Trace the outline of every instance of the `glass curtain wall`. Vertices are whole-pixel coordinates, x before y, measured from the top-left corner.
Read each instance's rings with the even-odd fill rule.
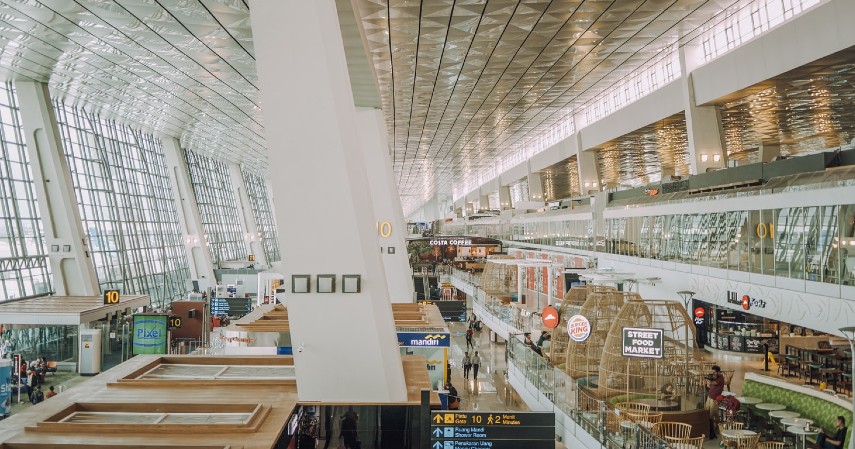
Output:
[[[281,260],[279,248],[278,239],[272,205],[264,177],[260,175],[243,170],[243,175],[244,181],[258,229],[261,234],[262,243],[268,262],[272,262]]]
[[[164,153],[160,140],[151,135],[57,101],[55,110],[84,228],[88,238],[97,276],[102,289],[118,289],[124,294],[149,294],[154,305],[162,305],[183,296],[188,290],[189,268],[183,243],[174,196],[168,176]]]
[[[28,154],[25,145],[17,99],[11,84],[2,82],[0,89],[0,212],[0,301],[44,294],[51,292],[50,271]]]
[[[247,250],[238,215],[238,208],[231,181],[228,166],[224,163],[185,149],[185,155],[189,169],[194,192],[198,205],[202,223],[206,233],[205,238],[211,253],[213,263],[217,265],[224,261],[239,260],[247,260]]]

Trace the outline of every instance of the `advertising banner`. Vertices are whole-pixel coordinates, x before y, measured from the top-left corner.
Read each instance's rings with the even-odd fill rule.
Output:
[[[133,354],[137,355],[142,354],[167,354],[167,327],[168,315],[133,315]]]
[[[12,361],[8,359],[0,359],[0,416],[6,416],[11,413],[12,395],[12,387],[11,383],[12,375]]]

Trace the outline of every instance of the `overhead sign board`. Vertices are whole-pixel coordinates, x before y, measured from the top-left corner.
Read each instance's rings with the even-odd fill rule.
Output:
[[[557,327],[560,320],[558,311],[555,307],[551,306],[547,306],[542,310],[541,317],[543,325],[547,328],[553,329]]]
[[[626,327],[623,330],[623,339],[622,354],[626,357],[653,358],[663,358],[663,329],[634,328]]]
[[[583,342],[590,336],[591,330],[590,324],[587,318],[582,315],[574,315],[567,321],[567,332],[572,340],[578,342]]]
[[[399,332],[397,335],[399,346],[406,347],[450,347],[450,333],[423,333]]]
[[[109,305],[118,304],[120,300],[120,290],[105,290],[103,293],[103,305]]]
[[[490,413],[472,412],[454,412],[442,411],[431,413],[431,449],[471,449],[475,448],[494,449],[555,449],[555,413],[521,412],[494,412]]]

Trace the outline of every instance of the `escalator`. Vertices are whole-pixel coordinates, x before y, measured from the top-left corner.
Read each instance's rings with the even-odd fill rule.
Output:
[[[425,294],[425,276],[413,276],[414,288],[418,301],[422,301],[426,299]]]
[[[440,289],[438,288],[439,284],[437,276],[428,276],[428,290],[427,294],[429,295],[430,300],[436,301],[440,299]]]

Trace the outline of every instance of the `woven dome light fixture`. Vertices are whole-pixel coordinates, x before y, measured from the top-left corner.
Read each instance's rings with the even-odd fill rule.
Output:
[[[612,324],[627,301],[633,299],[641,300],[640,296],[636,293],[598,288],[588,293],[587,298],[579,313],[586,318],[590,324],[590,335],[583,341],[576,341],[571,339],[568,345],[565,370],[572,378],[587,378],[586,385],[590,385],[593,376],[597,376],[600,371],[600,363],[603,349]]]
[[[611,397],[623,394],[626,400],[649,399],[662,399],[664,386],[669,384],[675,388],[670,400],[679,406],[680,398],[679,393],[685,395],[686,377],[690,364],[694,363],[697,351],[694,324],[680,302],[664,300],[643,300],[636,298],[628,301],[614,320],[602,351],[602,358],[599,368],[598,394],[602,397]],[[624,328],[658,329],[662,331],[662,347],[661,359],[650,356],[624,356]]]
[[[567,290],[561,303],[558,309],[561,320],[560,326],[565,326],[565,329],[558,329],[553,334],[551,346],[550,361],[552,365],[561,369],[565,369],[566,365],[568,344],[570,340],[569,335],[566,330],[566,323],[569,318],[579,313],[587,298],[590,291],[616,291],[616,288],[608,286],[586,285],[581,286],[574,286]]]

